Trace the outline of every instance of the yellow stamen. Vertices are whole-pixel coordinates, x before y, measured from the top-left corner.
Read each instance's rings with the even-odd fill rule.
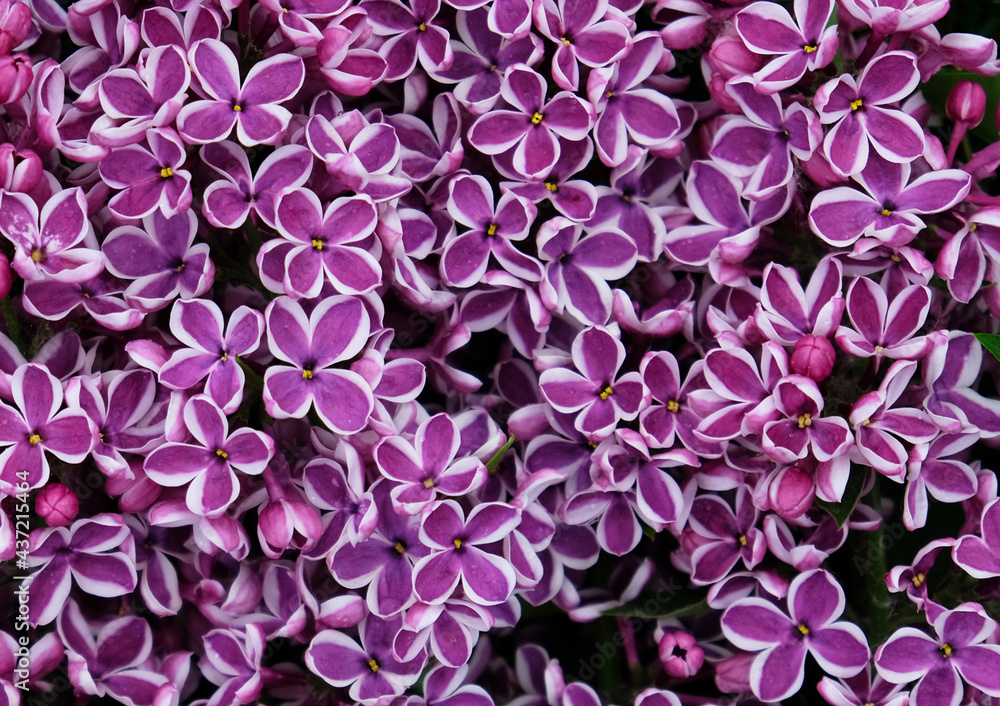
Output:
[[[875,345],[874,350],[876,354],[880,354],[883,352],[884,348],[880,345]]]
[[[31,446],[35,446],[43,440],[40,435],[36,433],[29,435],[28,440]]]
[[[316,250],[323,250],[324,245],[322,240],[314,237],[311,241],[312,248]]]
[[[456,539],[453,540],[453,543],[456,549],[460,549],[462,545],[462,540],[456,538]]]
[[[426,489],[430,489],[435,487],[435,482],[433,478],[427,476],[422,482],[423,487]]]
[[[613,389],[608,385],[599,395],[602,400],[607,400],[609,396],[613,395]]]
[[[804,636],[808,635],[810,631],[809,630],[807,626],[804,623],[800,623],[797,627],[798,631]]]
[[[168,166],[162,168],[160,172],[161,173],[161,177],[165,179],[173,176],[173,170]]]
[[[220,358],[221,362],[226,362],[228,358],[228,352],[224,351],[223,352]]]
[[[899,263],[901,260],[899,256],[895,253],[893,253],[890,259],[891,259],[895,262]]]
[[[679,402],[672,400],[667,402],[666,408],[672,413],[676,413],[680,410],[680,406]]]
[[[405,552],[405,548],[401,542],[397,542],[394,547],[395,551],[399,554],[401,555]]]
[[[887,217],[891,216],[892,212],[892,211],[886,208],[884,208],[880,211],[880,215]]]
[[[850,105],[852,111],[856,111],[863,106],[863,100],[859,98],[851,102]]]
[[[978,224],[973,222],[969,224],[969,232],[975,232],[978,226]]]
[[[105,440],[105,433],[103,432],[99,432],[99,437],[101,442],[104,442]]]
[[[45,255],[44,251],[37,248],[33,250],[32,249],[30,257],[33,262],[38,263],[44,259]]]
[[[539,125],[542,121],[544,116],[540,112],[535,112],[531,119],[532,124]]]
[[[426,24],[422,22],[421,22],[417,29],[421,32],[425,32],[426,30]]]
[[[380,669],[380,665],[376,659],[373,658],[368,661],[368,667],[373,673],[378,671]]]
[[[178,265],[175,269],[176,272],[182,272],[184,271],[186,267],[186,263],[182,263]]]
[[[804,45],[803,50],[806,54],[810,54],[815,52],[818,50],[818,46],[814,45]]]
[[[865,427],[869,426],[871,422],[870,418],[868,418],[862,421],[862,426],[866,426]]]
[[[558,192],[558,185],[554,182],[546,182],[545,185],[546,189],[553,193]]]
[[[748,542],[748,541],[745,535],[743,535],[739,537],[739,542],[741,546],[747,546]]]
[[[613,93],[612,91],[608,91],[607,93],[606,91],[606,98],[612,98],[614,94]]]
[[[233,111],[236,112],[242,112],[243,108],[238,104],[233,106]]]
[[[220,448],[221,449],[217,449],[215,453],[219,457],[223,459],[227,459],[229,455],[229,454],[222,449]]]
[[[314,379],[313,378],[313,374],[312,370],[304,369],[302,373],[302,378],[308,380]]]
[[[949,644],[946,643],[940,646],[939,650],[942,654],[944,658],[950,657],[953,651],[953,650]]]
[[[486,233],[488,236],[492,236],[496,235],[497,231],[497,225],[490,223],[487,228]]]
[[[798,417],[798,428],[803,429],[812,425],[811,413],[804,413]]]
[[[562,40],[565,46],[570,46],[571,44],[571,42],[568,38],[564,37],[563,36]]]
[[[911,580],[914,587],[919,588],[924,582],[926,578],[922,572],[913,576]]]

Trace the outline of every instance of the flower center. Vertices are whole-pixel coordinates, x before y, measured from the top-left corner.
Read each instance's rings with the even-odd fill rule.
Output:
[[[487,225],[486,234],[489,236],[495,236],[497,232],[497,225],[492,223]]]
[[[975,232],[978,226],[975,222],[969,224],[969,232]]]
[[[377,659],[372,658],[368,661],[367,665],[370,671],[374,673],[378,671],[381,667]]]
[[[425,32],[427,28],[426,29],[426,24],[422,21],[418,26],[418,31],[423,32]]]
[[[318,238],[311,238],[311,244],[312,248],[318,251],[323,250],[324,246],[323,241]]]
[[[35,446],[42,441],[42,438],[37,432],[30,435],[27,440],[31,446]]]
[[[544,115],[536,111],[533,115],[531,119],[532,124],[538,125],[543,121]]]
[[[302,378],[308,380],[313,379],[313,371],[309,368],[305,368],[302,372]]]
[[[911,579],[911,581],[914,587],[918,588],[925,582],[926,578],[925,574],[919,573],[914,575]]]
[[[32,262],[37,263],[42,262],[45,258],[45,250],[40,248],[36,248],[31,251],[30,258]]]
[[[741,535],[738,540],[741,546],[745,547],[748,543],[747,537],[745,535]]]
[[[425,489],[430,489],[435,487],[435,482],[432,477],[428,477],[422,480],[422,484]]]
[[[462,540],[458,538],[457,538],[453,540],[453,543],[456,549],[461,549],[462,545]]]
[[[228,358],[228,352],[224,350],[223,350],[220,357],[220,361],[222,362],[226,362]]]
[[[803,46],[803,50],[806,54],[810,54],[815,52],[818,50],[818,46],[808,44]]]
[[[172,177],[174,174],[170,166],[164,166],[160,171],[161,177],[165,179]]]
[[[599,397],[603,400],[607,400],[609,396],[613,395],[613,390],[610,385],[600,392]]]
[[[229,455],[228,453],[223,450],[224,449],[219,448],[215,452],[217,456],[223,459],[227,459]]]
[[[869,426],[871,422],[870,418],[866,418],[866,419],[862,421],[862,426],[866,426],[865,427]]]
[[[863,99],[859,98],[850,102],[850,107],[852,111],[856,111],[863,107]]]
[[[673,413],[679,412],[680,406],[679,402],[674,400],[669,400],[666,405],[667,410]]]
[[[558,185],[554,182],[548,181],[550,182],[545,182],[546,189],[553,193],[558,192]]]
[[[243,110],[242,106],[238,104],[234,104],[233,109],[234,112],[242,112]]]
[[[801,636],[804,637],[808,635],[810,631],[805,623],[801,623],[796,627]]]
[[[404,554],[405,550],[405,545],[401,541],[397,541],[394,546],[394,550],[400,555]]]
[[[883,217],[887,217],[891,216],[892,212],[889,208],[883,207],[883,209],[881,209],[880,213]]]
[[[563,36],[565,37],[560,38],[565,46],[570,46],[571,44],[571,40],[567,37]]]
[[[953,652],[953,648],[947,643],[940,645],[939,650],[943,658],[947,659],[951,656]]]
[[[812,419],[810,413],[804,413],[798,417],[798,428],[803,429],[812,425]]]

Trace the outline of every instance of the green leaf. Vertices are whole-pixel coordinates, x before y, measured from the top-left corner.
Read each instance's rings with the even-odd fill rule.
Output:
[[[946,68],[938,72],[927,82],[922,85],[921,89],[925,98],[938,114],[944,115],[947,99],[952,89],[962,80],[970,80],[981,85],[986,92],[987,102],[985,118],[971,133],[990,143],[996,142],[1000,137],[996,123],[991,117],[995,115],[1000,99],[1000,76],[982,76],[970,72],[952,68]]]
[[[853,466],[841,503],[833,503],[817,499],[816,503],[835,519],[839,528],[843,526],[853,511],[862,494],[868,472]]]
[[[624,605],[604,611],[604,615],[630,617],[651,620],[689,616],[702,614],[708,610],[707,601],[707,589],[663,589],[659,592],[645,594]]]
[[[504,455],[508,451],[515,441],[514,435],[510,435],[508,440],[494,455],[486,464],[487,471],[490,473],[494,473],[498,467]]]
[[[992,355],[998,359],[1000,359],[1000,335],[984,333],[977,333],[973,335]]]

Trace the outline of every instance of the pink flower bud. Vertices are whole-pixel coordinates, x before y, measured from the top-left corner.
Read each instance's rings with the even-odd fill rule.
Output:
[[[30,31],[31,23],[31,14],[29,6],[25,3],[17,2],[12,3],[7,0],[0,0],[0,56],[9,54],[24,41]]]
[[[661,30],[662,41],[667,48],[675,51],[690,49],[698,46],[705,40],[710,16],[707,8],[698,0],[658,0],[653,10],[654,22],[665,25]]]
[[[951,121],[965,123],[967,127],[974,127],[980,124],[985,114],[986,104],[986,96],[984,88],[978,83],[968,80],[961,80],[952,90],[946,102],[946,113]]]
[[[747,49],[741,38],[734,34],[724,34],[716,38],[708,54],[708,60],[714,72],[721,74],[723,79],[727,81],[735,76],[739,76],[754,73],[763,66],[763,58]]]
[[[5,254],[0,253],[0,299],[6,298],[10,291],[13,281],[9,260]]]
[[[299,549],[313,545],[322,532],[323,526],[319,515],[314,508],[305,503],[284,498],[268,502],[259,514],[258,527],[258,536],[265,554],[275,558],[288,548]]]
[[[695,637],[685,632],[679,631],[664,634],[659,643],[659,657],[667,673],[675,677],[683,678],[692,676],[700,670],[704,662],[704,651],[697,645]]]
[[[36,513],[40,516],[52,527],[62,527],[68,525],[77,515],[79,508],[79,502],[77,496],[65,485],[58,483],[50,483],[44,487],[36,497],[35,505]]]
[[[811,474],[797,467],[789,467],[780,471],[772,478],[768,488],[768,500],[772,509],[782,517],[789,520],[802,516],[811,506],[815,497],[815,481]]]
[[[836,357],[832,344],[824,337],[809,334],[804,336],[795,344],[791,360],[791,368],[794,373],[808,377],[817,382],[824,380],[831,374]]]
[[[0,55],[0,106],[18,101],[23,97],[30,85],[33,78],[31,59],[26,54]]]
[[[29,149],[18,150],[10,143],[0,144],[0,189],[24,193],[28,193],[35,189],[42,177],[43,169],[41,160],[35,152]]]
[[[750,692],[750,673],[752,664],[757,656],[757,653],[749,652],[744,652],[725,659],[716,664],[715,684],[720,690],[727,693]]]

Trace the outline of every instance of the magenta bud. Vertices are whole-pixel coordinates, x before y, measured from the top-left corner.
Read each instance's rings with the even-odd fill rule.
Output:
[[[24,193],[28,193],[35,189],[43,176],[43,168],[41,160],[35,152],[29,149],[16,150],[12,144],[6,143],[0,146],[0,189]]]
[[[952,90],[946,102],[946,112],[949,119],[956,123],[960,122],[971,128],[979,125],[985,115],[986,105],[986,94],[984,88],[978,83],[968,80],[961,80]]]
[[[13,281],[9,260],[5,254],[0,253],[0,299],[6,298],[10,291]]]
[[[27,91],[33,79],[32,60],[25,54],[16,54],[12,55],[0,55],[0,104],[4,105],[16,102],[22,98]]]
[[[704,652],[697,644],[696,640],[691,634],[681,631],[664,634],[659,643],[659,657],[669,675],[680,678],[690,677],[696,674],[701,668],[704,662]]]
[[[79,508],[79,502],[77,496],[65,485],[58,483],[52,483],[45,486],[36,497],[35,504],[36,513],[46,521],[50,527],[62,527],[68,525],[77,515]]]
[[[7,0],[0,0],[0,55],[5,55],[10,53],[26,39],[31,27],[31,13],[30,8],[26,3],[16,2],[12,3]]]
[[[836,356],[833,345],[824,337],[809,334],[802,337],[794,346],[791,361],[791,368],[794,373],[808,377],[817,382],[824,380],[831,374]]]
[[[742,652],[720,661],[715,666],[715,683],[720,690],[727,693],[750,692],[750,671],[757,654],[753,652]]]
[[[751,74],[760,69],[763,64],[763,57],[750,51],[739,36],[734,34],[724,34],[716,38],[709,52],[708,59],[714,72],[718,72],[727,81],[735,76]]]
[[[811,474],[797,467],[789,467],[780,471],[772,478],[768,488],[768,499],[772,509],[782,517],[791,520],[802,516],[811,506],[815,497],[815,481]]]
[[[266,555],[275,558],[288,548],[300,549],[311,546],[321,535],[323,528],[321,518],[314,508],[305,503],[284,498],[268,502],[259,514],[258,525],[258,537]]]

